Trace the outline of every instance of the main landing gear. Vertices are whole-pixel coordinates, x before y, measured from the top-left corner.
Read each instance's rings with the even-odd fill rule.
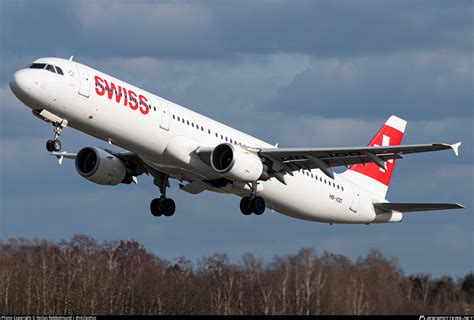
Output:
[[[160,198],[156,198],[151,201],[150,206],[150,210],[153,216],[172,216],[175,211],[175,204],[174,200],[170,198],[166,198],[166,189],[169,183],[169,176],[165,175],[161,175],[163,176],[154,179],[154,183],[159,187],[161,194]]]
[[[61,135],[62,131],[67,125],[67,122],[68,121],[64,120],[60,122],[55,122],[53,123],[54,129],[54,133],[55,135],[54,140],[48,140],[46,144],[46,149],[50,152],[54,152],[52,151],[59,152],[61,149],[62,145],[60,140],[59,139]]]
[[[259,196],[256,196],[256,192],[257,184],[255,181],[251,186],[251,195],[248,197],[243,197],[241,200],[240,205],[240,209],[243,215],[249,215],[253,213],[257,215],[262,215],[265,210],[265,202],[263,198]]]

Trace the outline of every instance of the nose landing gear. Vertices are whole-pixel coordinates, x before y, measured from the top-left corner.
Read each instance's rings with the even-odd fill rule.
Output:
[[[61,135],[62,131],[67,125],[67,120],[63,120],[60,122],[55,122],[53,123],[54,129],[54,133],[55,135],[54,140],[48,140],[46,144],[46,149],[50,152],[54,152],[52,151],[58,152],[61,150],[62,146],[61,142],[59,139]]]
[[[256,215],[262,215],[265,210],[265,202],[263,198],[259,196],[256,196],[256,192],[257,184],[255,181],[251,186],[251,195],[248,197],[243,197],[241,200],[240,205],[240,209],[243,215],[249,215],[253,213]]]

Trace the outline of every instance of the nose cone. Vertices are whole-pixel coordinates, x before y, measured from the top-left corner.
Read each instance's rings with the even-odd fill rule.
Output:
[[[23,102],[28,105],[31,99],[30,99],[33,87],[33,82],[31,78],[28,73],[29,69],[21,69],[14,73],[12,78],[9,83],[10,88],[17,98]]]
[[[25,70],[21,70],[17,71],[14,73],[12,78],[9,83],[10,87],[10,88],[14,94],[18,97],[18,94],[21,94],[31,89],[32,88],[29,88],[27,76]]]

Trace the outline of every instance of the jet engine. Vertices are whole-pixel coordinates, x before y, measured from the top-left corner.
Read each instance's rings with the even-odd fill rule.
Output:
[[[115,156],[101,149],[94,147],[85,147],[78,152],[75,161],[75,166],[78,173],[83,177],[88,180],[101,185],[117,185],[120,183],[131,183],[131,175],[128,174],[126,166],[122,160]]]
[[[263,168],[263,164],[259,156],[239,146],[226,143],[222,143],[214,148],[211,154],[210,160],[213,170],[232,180],[245,181],[256,181],[265,176]]]

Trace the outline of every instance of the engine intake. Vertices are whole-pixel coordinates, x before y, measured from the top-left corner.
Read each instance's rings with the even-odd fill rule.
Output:
[[[239,146],[226,143],[222,143],[214,148],[211,154],[210,160],[213,170],[232,180],[245,181],[258,181],[263,175],[263,164],[259,156]]]
[[[85,147],[79,151],[76,157],[75,162],[76,171],[83,177],[88,180],[101,185],[116,185],[120,183],[130,183],[130,176],[127,172],[127,169],[122,160],[111,154],[101,149],[94,147]]]

